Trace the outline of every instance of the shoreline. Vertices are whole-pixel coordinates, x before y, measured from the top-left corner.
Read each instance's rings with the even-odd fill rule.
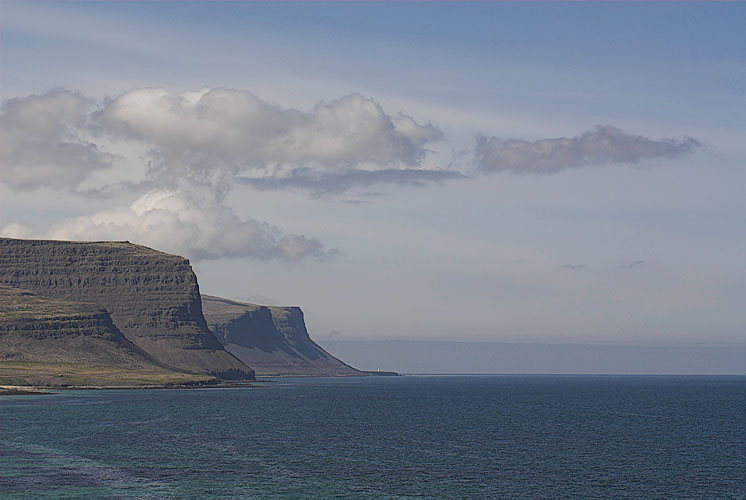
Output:
[[[51,388],[32,386],[22,386],[6,385],[2,385],[0,388],[0,396],[17,395],[30,395],[49,394],[53,394],[50,392]]]
[[[353,375],[262,375],[263,378],[244,382],[240,381],[199,382],[195,383],[179,384],[124,385],[57,385],[53,386],[15,385],[0,385],[0,396],[55,394],[62,391],[81,390],[134,390],[201,389],[244,388],[255,388],[261,386],[257,384],[273,383],[271,379],[296,378],[347,378],[354,377],[387,376],[399,377],[404,376],[397,372],[384,372],[363,371],[359,374]]]
[[[81,390],[137,390],[200,389],[243,388],[253,388],[258,387],[257,383],[267,383],[272,381],[266,380],[255,380],[245,383],[237,383],[233,382],[229,383],[207,384],[168,384],[146,385],[123,385],[119,386],[85,385],[49,386],[34,386],[0,385],[0,396],[30,395],[53,394],[64,391]]]

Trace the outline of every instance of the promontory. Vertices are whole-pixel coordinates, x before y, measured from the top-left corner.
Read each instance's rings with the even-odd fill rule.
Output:
[[[150,386],[216,385],[224,381],[250,381],[259,375],[332,376],[366,375],[329,354],[311,340],[305,325],[303,313],[298,307],[263,306],[200,294],[197,278],[187,259],[128,242],[81,242],[0,238],[0,385],[73,386]]]

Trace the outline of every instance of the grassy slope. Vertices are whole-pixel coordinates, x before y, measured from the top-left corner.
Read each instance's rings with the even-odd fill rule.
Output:
[[[44,386],[85,385],[119,386],[176,384],[212,380],[212,377],[174,371],[155,362],[123,337],[112,323],[106,311],[92,304],[46,298],[25,290],[0,286],[0,385],[40,385]]]
[[[34,363],[11,361],[2,361],[0,365],[0,385],[27,386],[100,386],[108,387],[161,385],[174,384],[184,384],[209,381],[214,379],[206,375],[190,374],[161,369],[143,370],[128,370],[124,368],[97,366],[81,363]]]

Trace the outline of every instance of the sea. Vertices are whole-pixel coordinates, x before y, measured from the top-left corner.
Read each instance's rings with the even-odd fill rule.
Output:
[[[272,379],[252,387],[179,390],[75,390],[46,395],[0,397],[0,498],[7,499],[183,499],[657,499],[746,499],[746,376],[534,376],[519,375],[431,376]]]

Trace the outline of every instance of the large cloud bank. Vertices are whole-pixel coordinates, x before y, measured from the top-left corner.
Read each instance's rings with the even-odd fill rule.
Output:
[[[60,90],[5,101],[0,121],[2,137],[0,181],[14,189],[31,189],[46,186],[78,192],[100,192],[113,186],[99,186],[98,191],[83,187],[91,176],[120,163],[140,163],[143,176],[128,183],[129,187],[188,189],[190,185],[211,187],[219,197],[238,183],[262,189],[300,189],[319,194],[340,192],[380,184],[420,185],[465,177],[464,173],[450,168],[423,168],[429,144],[442,138],[442,132],[432,124],[423,124],[402,113],[389,114],[375,100],[353,93],[329,102],[319,101],[311,110],[303,111],[268,103],[248,91],[217,88],[175,93],[162,88],[134,89],[115,98],[96,102],[72,91]],[[569,168],[617,163],[638,163],[645,160],[677,157],[700,146],[696,140],[655,139],[629,134],[613,126],[599,126],[578,136],[530,141],[479,136],[473,153],[477,171],[484,173],[504,172],[555,173]]]
[[[65,220],[58,223],[45,232],[37,233],[17,224],[8,225],[0,231],[3,236],[11,237],[98,241],[103,240],[129,240],[161,250],[187,256],[196,260],[224,257],[247,257],[296,261],[307,257],[324,259],[335,253],[325,251],[319,240],[301,235],[285,235],[276,227],[251,219],[243,219],[236,215],[232,209],[223,205],[203,206],[185,193],[162,190],[154,190],[140,197],[129,206]]]
[[[382,185],[419,186],[467,177],[474,168],[432,167],[427,158],[429,145],[444,136],[438,127],[401,113],[389,114],[375,100],[352,93],[303,111],[269,103],[247,91],[218,88],[176,93],[164,89],[148,88],[134,90],[98,102],[74,91],[58,90],[4,101],[0,118],[0,182],[14,190],[31,190],[46,187],[59,191],[102,196],[115,189],[128,189],[137,199],[129,206],[65,220],[38,234],[16,223],[0,231],[5,236],[84,240],[128,240],[197,259],[228,257],[275,258],[294,261],[308,257],[322,259],[332,255],[318,240],[302,235],[284,234],[273,225],[238,215],[224,203],[226,192],[240,184],[263,190],[297,189],[319,196]],[[612,126],[599,126],[576,137],[529,141],[479,136],[473,155],[477,173],[511,172],[554,173],[568,168],[615,163],[634,163],[657,158],[674,158],[698,147],[697,140],[652,139],[626,133]]]
[[[167,188],[184,187],[188,182],[226,191],[238,173],[250,177],[291,177],[299,169],[311,169],[318,174],[402,169],[410,171],[409,177],[422,170],[422,182],[427,182],[434,174],[419,167],[427,152],[426,144],[442,137],[441,131],[432,124],[418,124],[412,117],[402,114],[388,115],[376,101],[353,93],[330,102],[319,102],[309,112],[291,109],[268,103],[247,91],[207,88],[193,92],[173,93],[163,89],[136,89],[98,103],[73,92],[62,90],[10,100],[5,103],[1,121],[3,146],[0,152],[3,166],[2,182],[18,190],[47,186],[82,191],[81,186],[94,172],[109,167],[119,144],[137,144],[144,153],[132,159],[147,164],[146,182]],[[398,178],[382,176],[379,182],[398,182]]]
[[[620,163],[636,164],[643,160],[663,158],[673,158],[692,151],[700,144],[694,139],[677,140],[673,139],[654,140],[638,135],[630,135],[613,126],[599,126],[574,138],[562,138],[546,139],[530,142],[523,140],[479,137],[477,141],[476,154],[476,164],[481,171],[487,173],[502,171],[541,173],[553,173],[570,168]]]
[[[14,223],[1,230],[5,236],[85,240],[128,240],[197,259],[232,257],[276,258],[296,261],[307,257],[323,259],[331,255],[316,238],[284,233],[272,225],[238,215],[223,202],[226,193],[236,185],[257,183],[260,188],[300,189],[317,193],[340,192],[376,184],[417,185],[461,176],[457,173],[423,169],[421,164],[428,152],[425,146],[443,135],[435,125],[419,123],[403,113],[389,114],[372,99],[353,93],[329,102],[320,102],[306,112],[269,103],[247,91],[205,88],[198,91],[175,93],[162,89],[134,89],[115,98],[97,102],[74,91],[61,90],[4,101],[0,123],[2,137],[0,181],[13,190],[30,190],[46,187],[59,191],[104,196],[112,190],[125,188],[140,196],[132,205],[65,220],[40,233]],[[210,192],[207,203],[196,195]]]

